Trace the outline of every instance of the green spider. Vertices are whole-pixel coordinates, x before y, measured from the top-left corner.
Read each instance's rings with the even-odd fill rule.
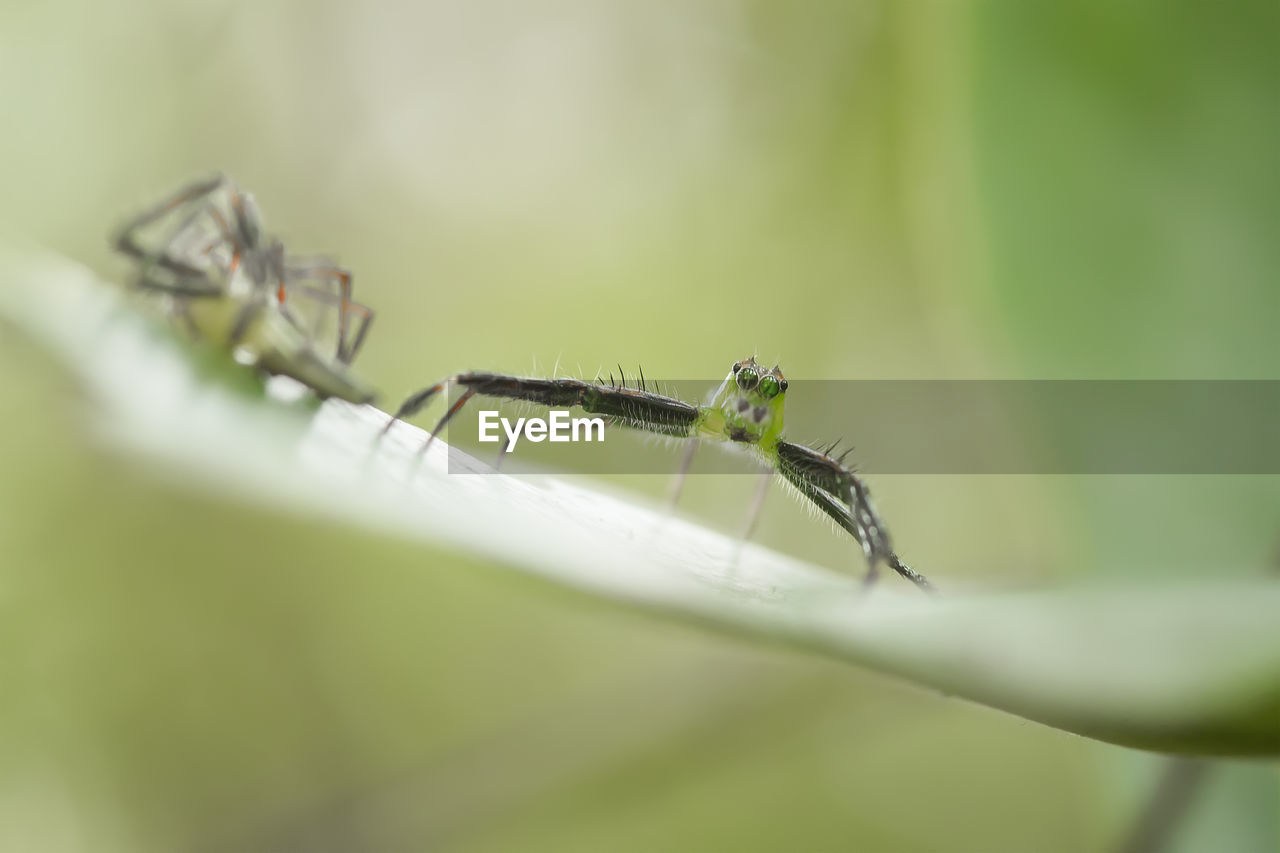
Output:
[[[881,565],[886,565],[923,589],[933,589],[927,579],[904,564],[892,548],[889,534],[876,512],[865,484],[839,457],[786,440],[783,431],[785,398],[789,383],[777,366],[766,371],[751,357],[735,362],[726,378],[703,406],[696,405],[649,391],[642,375],[638,384],[593,382],[571,379],[537,379],[485,372],[461,372],[408,397],[383,430],[384,435],[397,421],[416,414],[444,389],[453,386],[465,389],[433,428],[423,450],[474,395],[526,402],[548,407],[580,407],[588,413],[601,415],[620,425],[672,437],[732,443],[748,448],[801,495],[857,540],[868,564],[868,583],[875,578]],[[687,455],[681,478],[689,463]]]
[[[114,234],[113,247],[138,262],[137,289],[169,295],[173,312],[194,336],[224,346],[240,359],[270,374],[286,375],[306,385],[323,397],[336,397],[356,403],[372,401],[374,394],[347,371],[364,341],[375,312],[351,299],[352,275],[326,257],[300,258],[286,253],[281,240],[265,235],[254,199],[224,175],[189,184],[133,218]],[[337,309],[337,327],[329,344],[322,343],[324,322]]]

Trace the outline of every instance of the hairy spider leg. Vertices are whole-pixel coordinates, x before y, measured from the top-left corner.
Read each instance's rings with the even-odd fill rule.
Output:
[[[861,479],[839,461],[820,451],[786,441],[779,441],[776,448],[779,466],[782,471],[807,480],[841,500],[847,507],[864,534],[859,540],[869,561],[874,563],[892,553],[888,534],[871,504],[869,493]]]
[[[693,434],[702,416],[701,408],[669,397],[629,387],[570,379],[534,379],[494,373],[470,372],[456,375],[409,396],[384,429],[384,434],[395,422],[418,412],[437,394],[449,386],[461,386],[467,389],[439,421],[427,440],[427,447],[473,395],[528,402],[547,407],[580,407],[588,413],[602,415],[621,425],[675,437],[687,437]]]
[[[905,564],[893,550],[887,530],[875,510],[865,483],[839,460],[817,450],[785,441],[779,441],[777,448],[779,473],[859,542],[869,565],[868,583],[874,580],[879,564],[883,562],[905,578],[923,588],[933,589],[928,580]]]
[[[936,590],[928,579],[905,564],[895,552],[888,560],[888,565],[901,576],[907,579],[921,588],[931,592]]]
[[[788,481],[805,497],[809,499],[841,528],[860,541],[859,526],[850,514],[848,508],[832,495],[803,478],[792,479],[787,477]],[[926,578],[906,565],[894,552],[886,560],[887,565],[900,575],[926,591],[933,592],[934,588]],[[877,568],[873,565],[867,574],[864,586],[872,584],[877,574]]]

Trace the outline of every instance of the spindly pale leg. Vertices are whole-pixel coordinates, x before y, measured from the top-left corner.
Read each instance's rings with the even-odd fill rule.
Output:
[[[757,485],[746,518],[741,537],[745,541],[750,540],[756,530],[774,474],[772,471],[764,471],[757,477]]]
[[[339,347],[338,360],[345,364],[351,362],[362,345],[373,318],[373,310],[352,301],[352,276],[350,272],[339,267],[327,258],[320,258],[306,261],[290,261],[286,271],[286,281],[278,298],[283,302],[287,291],[293,289],[289,282],[296,280],[332,281],[337,283],[339,301]],[[359,315],[363,321],[357,330],[353,342],[348,342],[349,316],[353,313]]]
[[[302,294],[319,302],[337,307],[339,312],[339,338],[336,357],[341,364],[350,364],[362,347],[375,315],[374,310],[360,303],[351,301],[349,286],[345,294],[336,294],[321,287],[298,282],[310,280],[326,280],[320,273],[328,271],[327,267],[308,268],[289,266],[286,270],[286,292]],[[360,318],[353,338],[349,338],[350,326],[348,316],[353,314]],[[328,279],[341,282],[337,276]],[[351,282],[349,276],[345,282]]]
[[[680,498],[695,455],[699,445],[698,440],[693,439],[683,453],[679,467],[672,481],[669,492],[668,499],[668,505],[674,509]]]

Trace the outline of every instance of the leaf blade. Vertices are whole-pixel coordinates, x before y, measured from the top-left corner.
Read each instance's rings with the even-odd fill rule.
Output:
[[[722,535],[629,500],[560,480],[507,477],[439,442],[421,458],[422,431],[401,423],[380,441],[386,413],[333,400],[316,409],[306,398],[289,403],[243,392],[219,374],[245,376],[234,364],[204,366],[161,324],[136,312],[117,291],[71,263],[31,253],[0,256],[0,311],[78,373],[104,409],[95,425],[121,451],[185,474],[186,481],[284,512],[308,513],[413,542],[468,553],[606,598],[760,640],[798,646],[897,676],[922,686],[1092,738],[1148,749],[1207,754],[1280,756],[1280,583],[1267,582],[928,596],[883,585],[864,598],[857,581]]]

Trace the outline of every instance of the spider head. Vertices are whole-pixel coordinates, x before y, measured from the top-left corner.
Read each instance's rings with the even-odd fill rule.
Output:
[[[721,412],[727,437],[734,441],[753,443],[774,439],[782,432],[783,410],[788,383],[778,367],[766,369],[756,363],[753,356],[734,363],[728,376],[715,396],[713,403]]]
[[[786,393],[788,383],[777,365],[767,371],[757,364],[753,356],[735,363],[731,370],[731,378],[739,392],[757,402],[767,404]]]

